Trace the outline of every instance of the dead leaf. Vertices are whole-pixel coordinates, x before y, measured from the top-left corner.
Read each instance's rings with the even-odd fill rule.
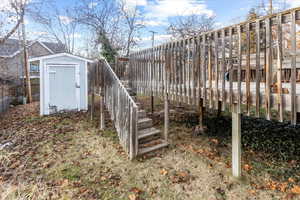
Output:
[[[216,139],[211,139],[211,143],[212,142],[217,145],[219,144],[219,141]]]
[[[248,164],[245,164],[243,168],[244,168],[245,171],[249,171],[252,170],[252,166]]]
[[[160,169],[160,174],[165,176],[166,175],[168,174],[168,171],[164,169],[162,169],[161,171]]]
[[[140,188],[134,187],[130,189],[130,192],[132,192],[136,194],[138,194],[142,193],[142,190],[138,189]]]
[[[256,195],[256,191],[254,190],[248,190],[248,192],[252,195]]]
[[[135,194],[130,194],[129,197],[130,200],[137,200],[137,198]]]
[[[64,179],[62,182],[61,186],[64,187],[68,186],[69,184],[69,180],[68,179]]]
[[[291,189],[291,192],[296,194],[300,194],[300,186],[296,185]]]
[[[288,180],[290,183],[295,183],[295,180],[294,179],[290,177]]]

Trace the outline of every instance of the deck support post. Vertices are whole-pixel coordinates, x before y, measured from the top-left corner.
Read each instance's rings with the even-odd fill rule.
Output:
[[[241,114],[239,111],[238,106],[237,104],[233,104],[232,117],[232,173],[235,178],[240,178],[241,176]]]
[[[165,94],[164,101],[164,140],[166,140],[167,142],[168,138],[169,124],[169,103],[168,94]]]
[[[222,108],[222,102],[220,101],[218,101],[217,105],[218,103],[217,107],[218,105],[217,112],[217,117],[219,118],[221,116]]]
[[[92,87],[91,102],[91,106],[90,119],[93,120],[94,118],[94,110],[95,104],[94,106],[95,102],[95,96],[94,91],[95,93],[94,88],[94,84]]]
[[[200,98],[199,103],[199,127],[202,132],[203,130],[203,123],[205,108],[203,105],[203,98]]]
[[[104,110],[104,105],[103,98],[104,98],[102,94],[100,97],[100,130],[104,130],[105,129],[105,125]]]
[[[169,72],[170,66],[170,58],[166,47],[165,52],[165,68],[163,73],[164,83],[164,140],[166,141],[168,140],[169,122],[169,101],[168,97],[169,93],[168,86],[169,88],[169,78],[167,74]]]

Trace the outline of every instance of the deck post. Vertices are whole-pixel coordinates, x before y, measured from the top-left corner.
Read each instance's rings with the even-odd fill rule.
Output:
[[[232,173],[235,178],[240,178],[241,176],[241,114],[239,111],[238,106],[237,104],[233,104],[232,117]]]
[[[103,98],[104,98],[102,94],[100,97],[100,130],[104,130],[105,129],[105,125],[104,110],[104,105]]]
[[[219,118],[221,116],[222,110],[222,103],[223,102],[219,101],[217,103],[217,117]]]
[[[100,101],[100,130],[104,130],[105,128],[105,123],[104,106],[104,76],[103,67],[100,63],[99,61],[97,66],[99,70],[97,70],[99,71],[97,72],[101,74],[98,74],[100,79],[99,84]]]
[[[203,130],[203,123],[205,108],[203,105],[203,98],[200,98],[199,103],[199,127],[202,132]]]
[[[164,78],[164,138],[167,142],[168,137],[169,125],[169,105],[168,92],[169,80],[167,75],[169,68],[169,55],[166,47],[165,52],[165,61]]]
[[[95,87],[93,82],[92,84],[91,93],[92,91],[91,98],[91,108],[90,119],[93,120],[94,118],[94,109],[95,105],[94,107],[95,101],[95,92],[94,94],[95,90],[94,92]],[[93,81],[94,83],[94,80]]]

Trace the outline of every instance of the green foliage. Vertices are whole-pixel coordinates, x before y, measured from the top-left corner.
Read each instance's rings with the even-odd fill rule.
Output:
[[[101,55],[110,63],[114,62],[115,58],[116,54],[117,56],[117,52],[116,50],[112,45],[108,38],[107,37],[105,33],[99,33],[98,37],[98,41],[101,43],[102,47],[101,51]]]
[[[300,141],[300,126],[291,126],[289,122],[282,123],[273,121],[268,121],[264,119],[247,117],[242,117],[242,145],[244,149],[248,149],[257,152],[263,152],[267,154],[265,156],[273,160],[273,159],[285,161],[295,160],[300,159],[300,143],[296,141]],[[224,140],[228,142],[231,138],[231,121],[230,117],[222,117],[218,118],[213,116],[212,117],[206,118],[204,123],[208,128],[207,134],[216,137],[220,137],[220,141]]]

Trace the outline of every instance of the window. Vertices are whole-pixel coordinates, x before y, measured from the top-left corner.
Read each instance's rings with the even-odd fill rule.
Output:
[[[31,62],[30,67],[30,72],[39,72],[39,65],[35,64],[32,64]]]

